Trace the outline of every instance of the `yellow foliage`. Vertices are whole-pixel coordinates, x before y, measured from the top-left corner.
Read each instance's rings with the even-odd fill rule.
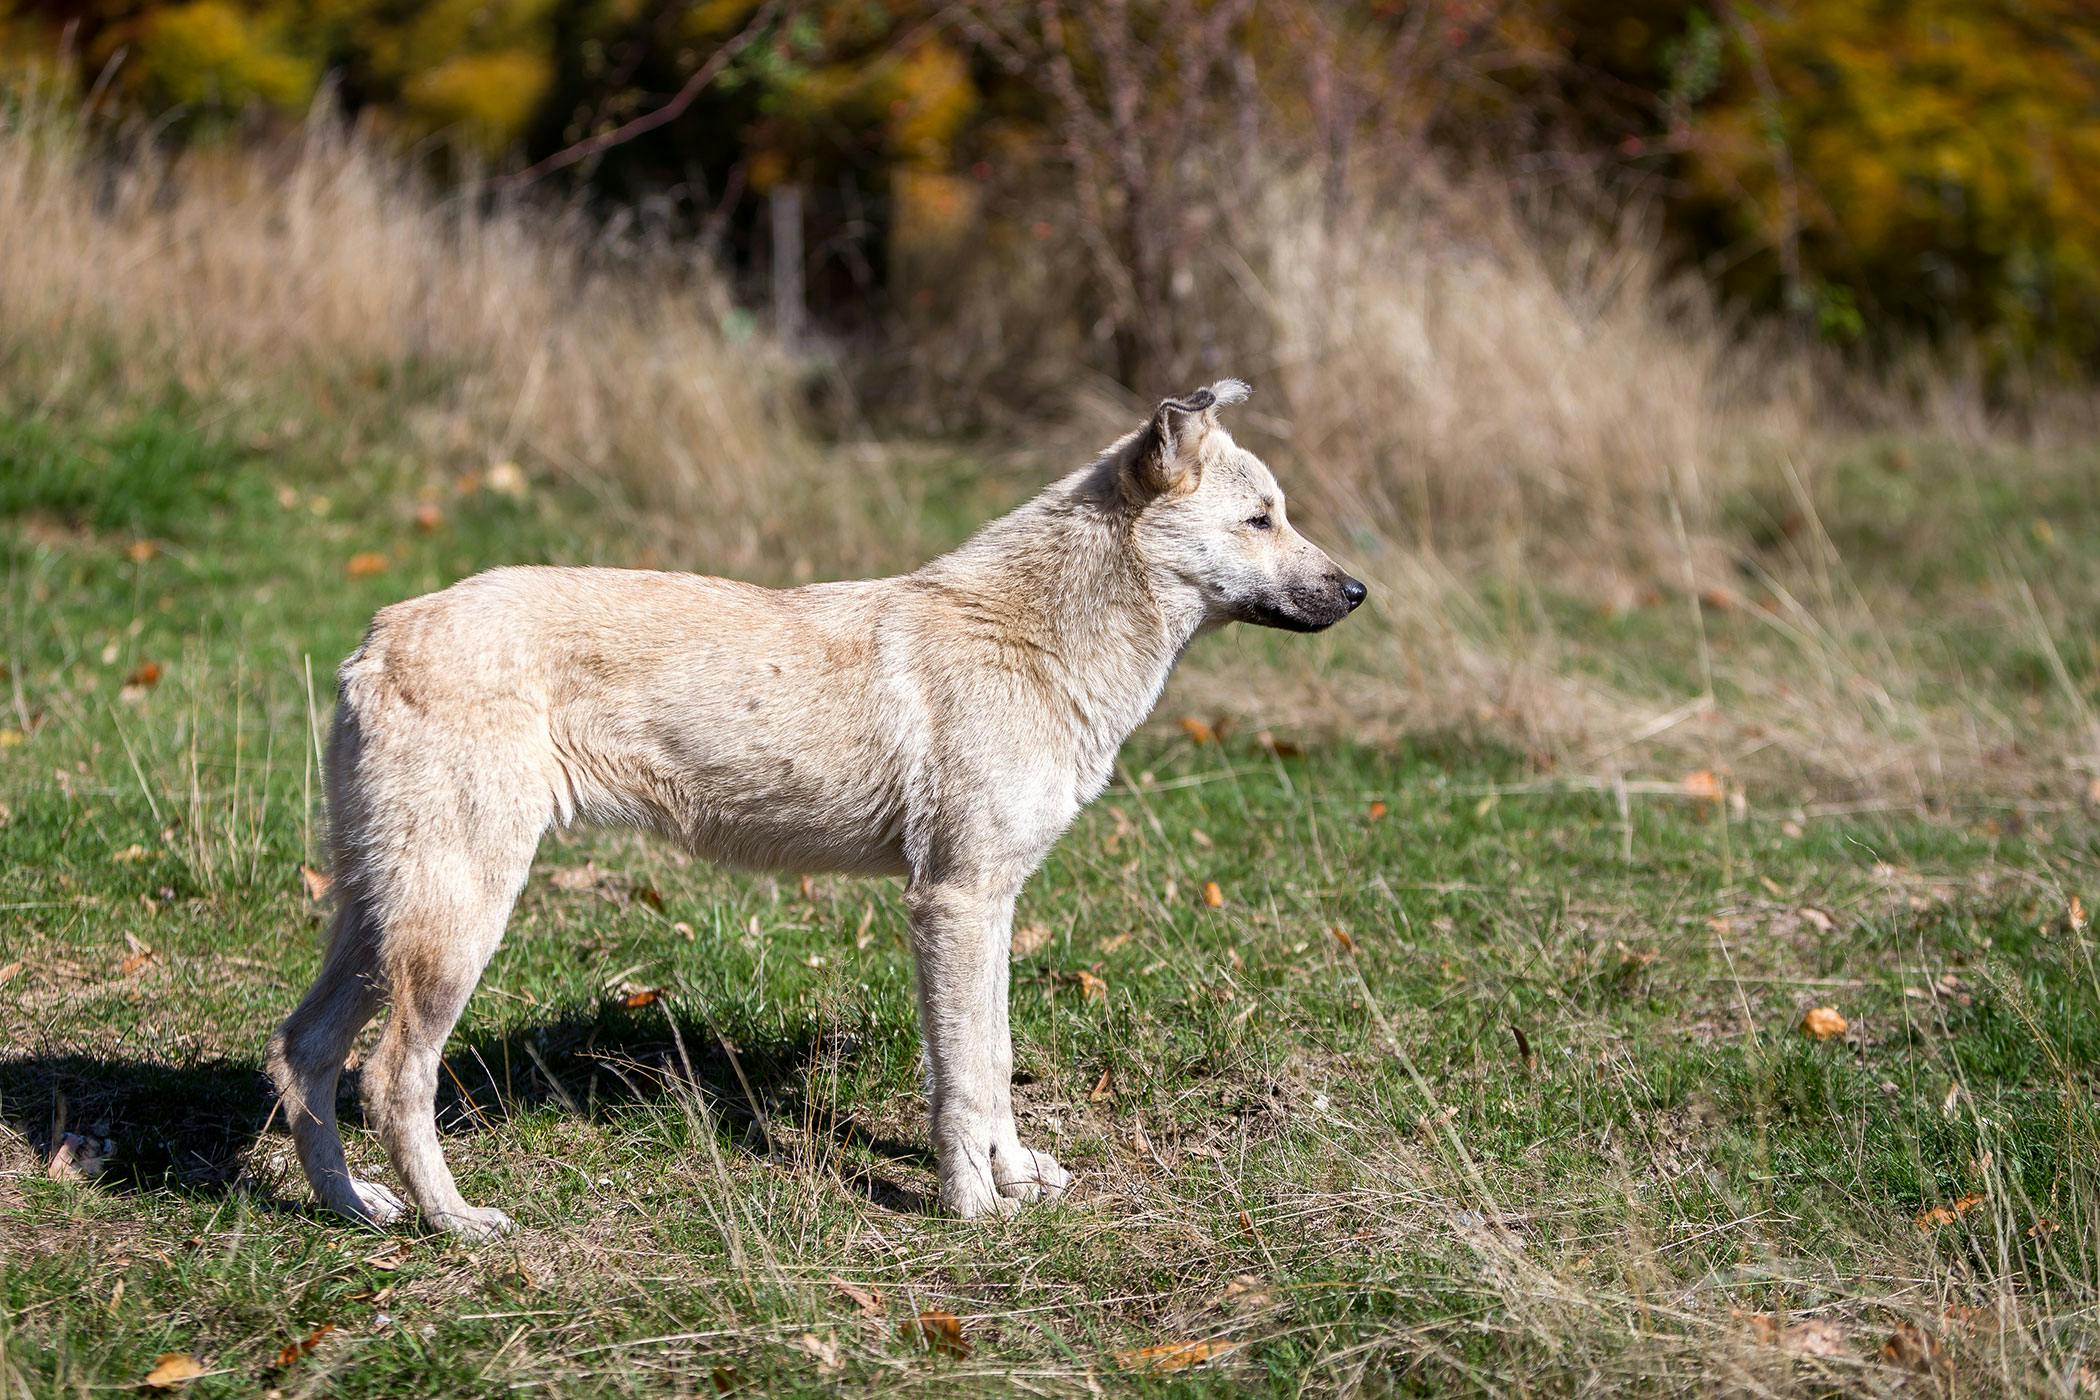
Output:
[[[151,16],[140,38],[139,67],[175,102],[192,105],[238,107],[257,101],[284,108],[301,106],[310,98],[319,75],[315,63],[278,45],[279,36],[267,25],[222,0],[193,0],[159,10]]]
[[[544,53],[513,49],[491,53],[461,54],[409,79],[403,89],[403,104],[412,121],[431,130],[446,130],[488,154],[501,153],[518,139],[533,116],[552,76],[550,60]]]

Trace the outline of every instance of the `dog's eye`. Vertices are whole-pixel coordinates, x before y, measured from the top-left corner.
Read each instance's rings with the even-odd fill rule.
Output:
[[[1272,528],[1271,516],[1265,512],[1251,517],[1245,522],[1250,528],[1260,531],[1265,531]]]

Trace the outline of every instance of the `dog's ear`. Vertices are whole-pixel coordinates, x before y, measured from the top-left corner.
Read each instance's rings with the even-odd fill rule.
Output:
[[[1140,436],[1130,463],[1135,484],[1145,497],[1192,491],[1200,482],[1200,447],[1204,438],[1217,426],[1216,408],[1245,401],[1252,391],[1238,379],[1225,379],[1180,398],[1168,398],[1161,403]]]

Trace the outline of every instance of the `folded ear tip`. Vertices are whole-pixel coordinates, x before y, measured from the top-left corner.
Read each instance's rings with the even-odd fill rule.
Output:
[[[1233,377],[1215,382],[1206,392],[1220,405],[1229,405],[1246,401],[1251,396],[1251,388],[1243,381]]]

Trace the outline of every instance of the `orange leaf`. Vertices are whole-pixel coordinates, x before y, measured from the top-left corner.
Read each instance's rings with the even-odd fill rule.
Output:
[[[1069,985],[1077,986],[1081,991],[1083,1000],[1105,999],[1108,992],[1108,986],[1104,979],[1085,969],[1079,969],[1059,974],[1060,979]]]
[[[146,1387],[157,1389],[170,1389],[186,1383],[206,1374],[205,1366],[190,1354],[170,1352],[160,1355],[142,1382]]]
[[[435,503],[424,503],[417,508],[414,517],[415,524],[420,531],[427,533],[435,532],[443,523],[443,513]]]
[[[1235,1350],[1240,1343],[1224,1340],[1172,1342],[1117,1351],[1114,1356],[1118,1364],[1125,1369],[1158,1373],[1186,1369]]]
[[[662,994],[659,988],[644,988],[629,993],[622,1000],[621,1005],[627,1009],[640,1009],[653,1004],[659,1000]]]
[[[288,1367],[313,1351],[320,1341],[336,1329],[334,1323],[322,1323],[311,1331],[303,1340],[286,1345],[278,1353],[275,1364],[279,1368]]]
[[[1848,1028],[1848,1021],[1832,1007],[1817,1007],[1808,1011],[1802,1019],[1801,1029],[1812,1038],[1820,1041],[1827,1040],[1843,1035]]]
[[[968,1358],[972,1347],[964,1335],[961,1321],[954,1313],[941,1310],[923,1310],[912,1320],[906,1321],[899,1330],[905,1341],[919,1341],[931,1351],[958,1359]]]
[[[1950,1206],[1935,1206],[1919,1212],[1914,1221],[1916,1228],[1922,1231],[1929,1231],[1954,1222],[1987,1199],[1982,1193],[1969,1193],[1952,1202]]]
[[[1369,804],[1368,813],[1368,819],[1374,822],[1383,818],[1388,814],[1388,804],[1382,800],[1375,800]]]
[[[2070,930],[2075,932],[2084,930],[2089,922],[2087,912],[2079,896],[2074,893],[2069,900],[2067,919]]]
[[[1226,900],[1219,885],[1216,881],[1206,881],[1203,886],[1202,893],[1204,903],[1211,908],[1222,908]]]
[[[333,883],[333,876],[315,869],[302,863],[298,868],[303,889],[308,899],[317,902],[326,896]]]
[[[1722,800],[1724,793],[1721,780],[1712,770],[1702,769],[1687,773],[1682,780],[1683,789],[1687,795],[1696,799],[1717,802]]]
[[[1331,934],[1344,951],[1353,954],[1357,952],[1357,944],[1351,935],[1343,927],[1337,926],[1331,929]]]
[[[1088,1095],[1090,1102],[1103,1102],[1113,1099],[1114,1093],[1110,1086],[1112,1070],[1104,1069]]]
[[[1198,746],[1215,743],[1217,738],[1214,728],[1201,718],[1192,715],[1182,717],[1180,724],[1191,741]]]
[[[135,564],[143,564],[149,562],[158,553],[158,547],[154,541],[142,538],[131,541],[125,548],[126,557]]]
[[[345,570],[348,576],[354,579],[366,578],[385,572],[389,565],[389,560],[385,554],[374,551],[364,551],[353,554],[346,563]]]
[[[143,662],[128,675],[124,683],[127,687],[151,688],[159,682],[163,674],[162,667],[156,662],[148,660]]]
[[[855,1303],[860,1312],[871,1318],[880,1318],[885,1314],[879,1291],[864,1288],[831,1274],[828,1281],[839,1291]]]

